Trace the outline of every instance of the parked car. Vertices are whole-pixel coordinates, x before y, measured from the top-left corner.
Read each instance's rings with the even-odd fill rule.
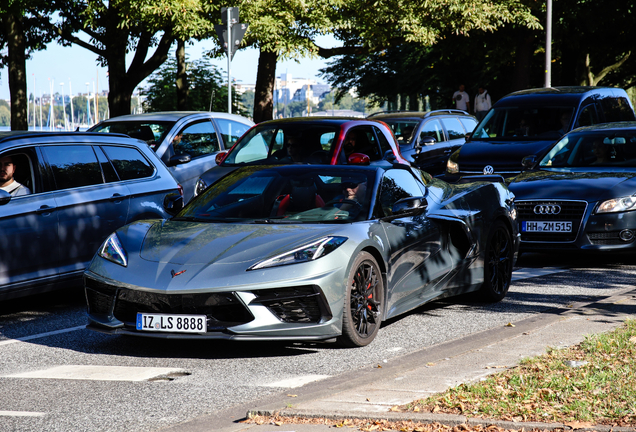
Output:
[[[444,174],[448,157],[465,143],[467,134],[472,133],[478,123],[475,117],[462,110],[450,109],[441,109],[427,112],[398,111],[394,112],[383,112],[372,114],[368,118],[385,122],[390,126],[397,139],[401,153],[412,164],[434,176]]]
[[[2,179],[8,174],[3,165],[10,160],[15,170],[13,179],[29,190],[29,194],[13,196],[5,190],[0,190],[0,299],[7,299],[74,285],[81,285],[82,275],[98,248],[111,232],[130,222],[138,220],[168,218],[170,209],[180,210],[181,191],[176,181],[164,165],[145,143],[120,135],[110,135],[76,132],[58,133],[0,132],[0,158]]]
[[[216,181],[239,167],[249,165],[302,163],[307,164],[353,164],[390,165],[394,162],[408,164],[401,154],[393,133],[386,123],[378,121],[341,117],[304,117],[300,118],[278,119],[260,123],[243,136],[228,152],[222,152],[217,155],[217,167],[211,169],[201,176],[196,189],[197,194]]]
[[[447,163],[447,180],[453,180],[462,176],[480,174],[500,174],[507,178],[516,175],[522,170],[521,160],[524,156],[535,155],[539,158],[543,157],[549,148],[567,132],[577,127],[588,126],[606,122],[631,121],[635,119],[633,108],[625,91],[617,88],[589,87],[556,87],[525,90],[512,93],[499,100],[479,124],[464,145],[451,155]]]
[[[167,221],[140,221],[119,229],[104,242],[84,276],[90,329],[107,333],[166,338],[257,340],[324,340],[337,338],[342,345],[354,347],[370,344],[383,321],[413,309],[433,299],[478,290],[485,301],[498,301],[506,297],[518,244],[513,196],[502,183],[475,182],[454,187],[410,166],[398,164],[390,166],[359,166],[295,165],[238,168],[193,200],[175,217]]]
[[[193,196],[195,187],[199,176],[216,165],[215,158],[218,153],[232,147],[241,135],[255,124],[250,120],[237,115],[215,112],[155,112],[115,117],[104,121],[92,127],[88,131],[122,133],[146,141],[163,161],[183,188],[185,202],[189,201]]]
[[[569,133],[551,147],[545,156],[538,161],[533,157],[526,158],[524,163],[531,169],[512,179],[510,189],[515,193],[521,236],[521,249],[527,251],[546,251],[577,250],[598,252],[605,251],[633,252],[636,246],[636,122],[599,125],[577,129]]]

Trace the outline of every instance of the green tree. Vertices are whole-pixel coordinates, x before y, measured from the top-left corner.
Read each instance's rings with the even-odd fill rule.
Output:
[[[186,62],[186,73],[190,91],[185,107],[180,109],[202,111],[223,111],[227,103],[227,88],[223,85],[221,73],[217,68],[213,66],[206,57],[192,62]],[[178,110],[177,91],[177,59],[171,58],[155,73],[148,79],[149,85],[139,93],[146,99],[143,103],[143,109],[150,112]],[[240,103],[240,95],[234,90],[233,95],[233,104],[236,108],[236,112],[245,115],[245,111]]]
[[[8,65],[9,73],[8,78],[11,102],[11,130],[28,130],[27,107],[26,61],[30,56],[31,52],[44,49],[47,43],[52,39],[53,35],[48,26],[47,14],[53,12],[49,0],[4,0],[0,5],[0,51],[7,49],[6,54],[0,55],[0,68]]]
[[[136,86],[167,60],[170,47],[177,38],[183,39],[208,34],[210,26],[209,14],[216,6],[202,0],[111,0],[107,2],[88,0],[52,0],[59,12],[60,21],[53,25],[64,43],[72,43],[87,49],[97,54],[99,62],[108,68],[109,80],[109,93],[108,100],[111,117],[130,113],[132,94]],[[132,53],[132,60],[127,67],[127,53]],[[90,40],[81,39],[77,33],[86,35]]]

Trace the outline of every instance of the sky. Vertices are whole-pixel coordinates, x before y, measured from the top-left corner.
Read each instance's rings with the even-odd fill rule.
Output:
[[[27,78],[27,93],[33,93],[38,97],[42,94],[48,94],[53,86],[53,92],[68,94],[70,88],[74,94],[86,93],[87,88],[92,92],[94,87],[100,90],[108,90],[107,69],[98,66],[95,53],[78,46],[63,47],[54,42],[48,45],[46,50],[33,53],[31,60],[27,60],[26,68]],[[255,49],[241,49],[235,55],[231,64],[231,76],[241,84],[255,84],[257,71],[259,50]],[[288,73],[294,78],[315,78],[319,83],[324,81],[318,76],[319,70],[327,65],[327,61],[323,59],[302,58],[300,62],[292,61],[278,62],[276,75]],[[213,48],[215,44],[212,39],[186,46],[186,53],[191,61],[200,58],[204,52]],[[10,96],[8,81],[8,68],[2,68],[0,72],[0,99],[8,100]],[[227,81],[227,57],[213,59],[211,63],[222,69],[224,80]],[[325,48],[337,46],[337,41],[330,36],[318,38],[316,43]],[[146,85],[142,81],[141,88]]]

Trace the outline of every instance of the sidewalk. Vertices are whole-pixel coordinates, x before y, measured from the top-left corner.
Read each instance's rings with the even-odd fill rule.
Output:
[[[621,324],[627,317],[636,317],[636,289],[630,287],[618,294],[595,303],[580,303],[566,309],[554,309],[504,327],[488,330],[460,339],[430,347],[385,363],[340,376],[307,385],[297,391],[297,397],[283,396],[249,410],[246,415],[273,415],[341,419],[358,418],[365,419],[410,420],[429,423],[436,422],[449,425],[466,424],[491,424],[508,429],[571,429],[561,424],[525,423],[472,419],[459,415],[390,412],[391,407],[406,404],[465,382],[478,380],[488,375],[516,365],[520,359],[543,354],[547,347],[566,347],[581,342],[585,335],[610,331]],[[234,423],[232,427],[210,428],[210,419],[201,418],[171,429],[188,432],[218,430],[225,432],[319,432],[334,429],[325,425],[285,424],[280,426]],[[589,429],[601,431],[632,431],[636,429],[599,426]]]

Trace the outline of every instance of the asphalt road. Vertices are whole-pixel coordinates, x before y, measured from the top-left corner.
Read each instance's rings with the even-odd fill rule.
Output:
[[[5,302],[0,307],[0,431],[27,430],[54,431],[152,431],[170,427],[207,414],[240,412],[232,408],[284,394],[293,394],[303,383],[343,374],[355,374],[356,370],[410,353],[423,348],[524,319],[552,308],[603,298],[632,286],[636,270],[636,260],[609,255],[598,257],[529,255],[521,259],[515,277],[533,276],[539,268],[547,271],[546,275],[515,280],[507,299],[497,304],[485,304],[472,295],[432,303],[384,324],[376,340],[368,347],[356,349],[341,349],[328,344],[280,343],[249,343],[202,341],[170,341],[105,335],[88,331],[82,327],[86,322],[83,294],[78,291],[60,292]],[[230,422],[232,417],[219,420]]]

